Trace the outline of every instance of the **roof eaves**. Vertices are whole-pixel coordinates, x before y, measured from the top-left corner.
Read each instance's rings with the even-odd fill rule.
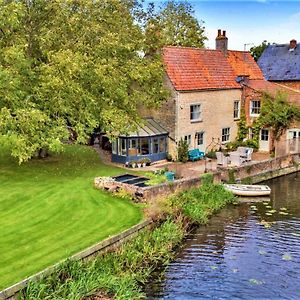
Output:
[[[209,88],[193,89],[176,89],[176,91],[181,92],[194,92],[211,91],[227,90],[236,89],[240,89],[243,87],[239,86],[241,87],[230,87],[214,88]]]

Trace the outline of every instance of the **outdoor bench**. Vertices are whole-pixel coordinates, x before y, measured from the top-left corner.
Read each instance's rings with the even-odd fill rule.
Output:
[[[206,154],[198,149],[192,149],[194,150],[189,150],[188,153],[188,157],[190,161],[196,161],[202,159],[204,156]]]

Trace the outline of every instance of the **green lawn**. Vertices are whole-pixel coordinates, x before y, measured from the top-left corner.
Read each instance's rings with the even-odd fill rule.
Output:
[[[98,176],[104,176],[120,174],[123,170],[104,165],[99,161],[98,156],[91,148],[80,146],[67,146],[64,153],[42,160],[33,160],[20,166],[1,148],[0,157],[0,290],[41,270],[97,242],[121,231],[139,222],[142,218],[141,208],[126,200],[117,198],[108,193],[93,189],[93,177]]]

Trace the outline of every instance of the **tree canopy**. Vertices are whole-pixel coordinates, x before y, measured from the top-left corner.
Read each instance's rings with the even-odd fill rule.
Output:
[[[184,1],[177,1],[169,0],[156,11],[154,4],[150,4],[148,11],[148,19],[147,28],[152,35],[158,39],[161,45],[183,46],[194,47],[204,47],[204,43],[207,38],[205,35],[205,29],[203,20],[198,21],[194,14],[195,14],[192,5]]]
[[[250,50],[250,52],[255,61],[259,61],[258,60],[267,46],[271,44],[265,40],[260,44],[261,45],[251,47]]]
[[[139,119],[137,110],[139,102],[150,107],[156,106],[166,98],[167,93],[163,85],[164,72],[161,58],[157,52],[147,56],[141,55],[150,47],[154,48],[146,38],[135,13],[137,3],[133,0],[52,0],[0,0],[0,140],[10,144],[12,155],[18,158],[20,162],[26,161],[42,149],[57,151],[61,149],[62,141],[69,137],[68,127],[77,133],[77,142],[85,142],[88,134],[98,126],[111,137],[131,130]]]

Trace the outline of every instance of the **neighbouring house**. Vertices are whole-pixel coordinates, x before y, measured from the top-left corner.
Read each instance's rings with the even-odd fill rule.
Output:
[[[297,40],[292,39],[289,44],[276,44],[268,45],[257,62],[263,74],[265,80],[250,80],[246,77],[244,81],[245,90],[244,88],[245,110],[248,124],[250,124],[259,114],[261,106],[261,95],[265,92],[275,96],[276,92],[281,92],[285,93],[289,102],[299,107],[300,107],[300,44],[297,44]],[[273,145],[274,141],[268,128],[261,129],[259,145],[261,150],[269,151],[275,147],[276,154],[283,154],[287,152],[293,152],[293,148],[298,149],[298,141],[300,137],[300,124],[294,123],[292,125],[281,138],[277,145]],[[249,134],[251,135],[251,129]],[[295,148],[295,143],[297,143]]]
[[[289,103],[300,107],[300,92],[294,89],[275,83],[260,79],[252,80],[246,77],[242,82],[244,87],[243,92],[244,105],[247,124],[249,127],[249,138],[253,137],[253,134],[251,126],[256,118],[259,117],[262,104],[262,98],[264,93],[268,93],[270,96],[274,96],[279,92],[284,93],[286,96]],[[280,141],[275,141],[270,128],[261,128],[259,135],[259,150],[268,152],[272,150],[276,150],[276,155],[283,155],[293,151],[292,146],[295,142],[295,138],[300,138],[300,131],[299,124],[294,122],[288,130],[281,136]],[[289,140],[293,138],[293,142]]]
[[[293,88],[300,90],[300,44],[294,39],[292,39],[289,44],[275,44],[269,45],[264,51],[258,61],[258,64],[260,67],[266,80],[284,85]]]

